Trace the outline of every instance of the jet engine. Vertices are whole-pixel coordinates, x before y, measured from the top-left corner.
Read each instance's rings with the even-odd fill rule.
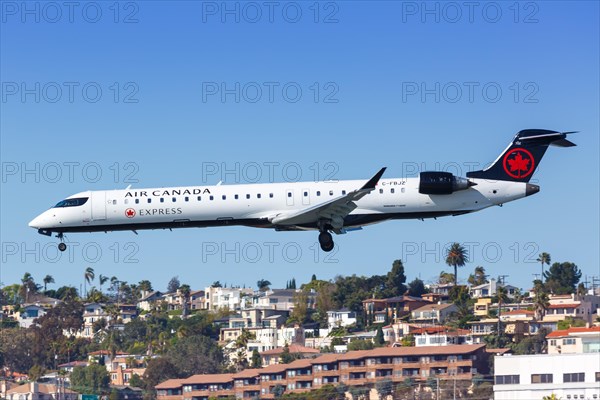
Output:
[[[456,191],[465,190],[472,186],[476,185],[476,184],[463,177],[458,177],[448,172],[434,171],[420,172],[419,193],[433,195],[444,195],[451,194]]]

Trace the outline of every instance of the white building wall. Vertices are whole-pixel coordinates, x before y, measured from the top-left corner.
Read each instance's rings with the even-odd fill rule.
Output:
[[[541,399],[554,393],[559,398],[564,400],[575,399],[600,399],[600,354],[595,353],[587,354],[552,354],[512,356],[496,356],[494,359],[495,383],[499,376],[514,375],[519,375],[519,384],[494,384],[494,400],[524,400]],[[585,373],[584,382],[563,383],[564,373]],[[532,374],[552,374],[553,378],[552,383],[531,383]]]

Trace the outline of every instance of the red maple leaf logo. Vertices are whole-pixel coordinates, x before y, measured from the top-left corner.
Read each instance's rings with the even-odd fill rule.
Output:
[[[134,217],[136,213],[134,209],[130,208],[128,208],[125,212],[126,217],[131,218],[133,218]]]
[[[532,155],[529,151],[522,148],[514,149],[506,154],[504,158],[504,168],[506,173],[512,177],[518,179],[523,178],[527,176],[533,172],[534,168],[534,159]],[[513,158],[509,158],[510,155]]]

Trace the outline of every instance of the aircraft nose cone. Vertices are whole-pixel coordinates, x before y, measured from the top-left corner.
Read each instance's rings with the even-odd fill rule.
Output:
[[[35,229],[40,229],[41,225],[41,218],[42,217],[38,216],[29,222],[28,226]]]
[[[526,186],[526,196],[529,196],[537,193],[540,191],[540,187],[537,185],[527,183]]]

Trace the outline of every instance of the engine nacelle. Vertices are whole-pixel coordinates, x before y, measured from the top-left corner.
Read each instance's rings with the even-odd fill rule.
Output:
[[[476,184],[465,178],[454,176],[453,173],[437,171],[420,172],[419,193],[433,195],[444,195],[451,194],[456,191],[465,190]]]

